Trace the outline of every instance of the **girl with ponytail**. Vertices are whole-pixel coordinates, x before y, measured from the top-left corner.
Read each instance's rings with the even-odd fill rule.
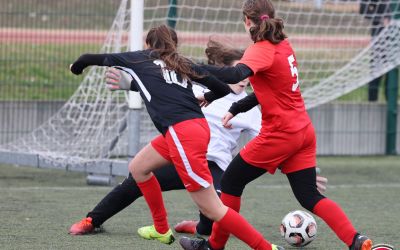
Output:
[[[129,164],[129,170],[149,206],[153,220],[153,225],[143,227],[138,229],[138,234],[143,238],[150,240],[157,240],[168,245],[174,242],[174,237],[169,225],[162,197],[160,183],[152,172],[162,167],[173,164],[184,186],[204,216],[218,223],[221,228],[246,242],[250,247],[262,246],[268,244],[261,234],[257,231],[238,213],[221,202],[213,185],[213,180],[206,160],[207,148],[210,138],[210,129],[192,90],[191,79],[208,87],[211,91],[204,94],[206,102],[211,102],[214,97],[223,97],[231,92],[228,86],[209,74],[204,69],[181,56],[177,51],[177,42],[176,33],[164,25],[150,29],[146,38],[146,50],[111,54],[84,54],[70,66],[73,74],[81,74],[86,67],[92,65],[115,67],[128,73],[132,79],[130,90],[139,91],[143,99],[152,121],[161,134],[153,140],[136,154]]]
[[[245,23],[250,21],[252,23],[249,29],[249,32],[252,40],[255,42],[266,40],[273,44],[278,44],[282,41],[287,38],[283,30],[284,28],[283,19],[275,17],[275,9],[270,1],[252,1],[245,1],[242,8],[244,20]]]
[[[243,192],[246,185],[266,173],[273,174],[278,170],[287,176],[289,183],[296,198],[303,207],[317,215],[328,224],[342,242],[348,246],[350,250],[370,250],[373,242],[367,237],[359,234],[339,205],[322,195],[317,189],[316,176],[316,137],[313,125],[306,111],[300,88],[299,74],[295,54],[283,30],[283,21],[275,16],[275,9],[270,0],[246,0],[242,6],[244,26],[254,43],[246,49],[244,55],[237,65],[233,67],[218,67],[206,65],[202,67],[223,81],[229,83],[236,83],[248,77],[254,90],[253,94],[233,104],[223,119],[223,125],[228,128],[232,127],[230,120],[238,113],[245,112],[256,105],[260,104],[262,115],[262,127],[258,136],[245,145],[229,165],[221,180],[221,199],[225,205],[239,212]],[[213,225],[212,234],[208,240],[200,239],[181,238],[180,242],[184,249],[189,250],[224,249],[230,234],[222,228],[218,222]],[[284,248],[267,243],[266,245],[253,247],[253,249],[260,249],[275,250]],[[262,242],[259,235],[254,236]],[[205,101],[203,96],[198,100]]]

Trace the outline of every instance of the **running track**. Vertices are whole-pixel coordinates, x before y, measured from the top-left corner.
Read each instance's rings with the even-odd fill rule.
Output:
[[[103,44],[107,35],[107,31],[79,30],[57,30],[35,29],[24,29],[2,28],[0,30],[0,43],[15,43],[44,44]],[[292,44],[296,47],[313,49],[318,48],[357,48],[364,47],[370,42],[369,37],[365,36],[352,36],[351,38],[342,36],[325,36],[321,37],[301,36],[293,36],[289,38]],[[217,35],[202,33],[179,32],[179,38],[182,44],[189,44],[201,47],[205,46],[210,36],[216,39],[221,38],[227,39],[225,35]],[[249,39],[247,35],[242,33],[235,33],[230,34],[229,41],[232,45],[244,45],[249,44]],[[122,38],[126,41],[128,37],[126,33]]]

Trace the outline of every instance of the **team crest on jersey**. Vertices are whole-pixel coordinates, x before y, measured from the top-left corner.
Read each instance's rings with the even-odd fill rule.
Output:
[[[394,250],[393,246],[386,244],[378,244],[371,247],[373,248],[370,250]]]

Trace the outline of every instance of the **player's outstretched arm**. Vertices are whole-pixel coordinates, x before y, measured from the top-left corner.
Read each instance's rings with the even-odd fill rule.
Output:
[[[71,72],[76,75],[82,74],[83,71],[86,67],[95,65],[100,66],[105,66],[104,62],[108,55],[104,54],[82,54],[70,67]]]
[[[198,76],[191,79],[205,86],[209,89],[211,90],[211,91],[204,94],[204,98],[207,103],[210,103],[215,100],[225,96],[232,92],[231,88],[226,84],[218,79],[202,68],[202,66],[193,63],[192,68],[194,71]]]
[[[77,75],[81,74],[86,67],[91,66],[108,66],[110,67],[115,66],[128,67],[129,62],[135,61],[135,52],[124,52],[120,53],[98,54],[83,54],[70,66],[71,72]]]
[[[229,121],[235,116],[239,113],[244,112],[246,112],[259,104],[257,99],[254,93],[253,93],[243,98],[237,102],[233,103],[231,107],[227,113],[226,113],[222,119],[222,123],[223,127],[230,129],[232,128],[232,124]]]
[[[227,83],[234,84],[235,84],[247,78],[252,75],[253,75],[253,72],[247,65],[240,63],[235,66],[223,66],[223,67],[211,65],[202,65],[201,67],[216,77],[220,80]]]
[[[231,106],[229,110],[229,112],[235,116],[236,115],[239,113],[247,112],[248,111],[259,104],[259,103],[254,93],[252,93],[250,94],[244,98],[243,98],[237,102],[234,102]]]

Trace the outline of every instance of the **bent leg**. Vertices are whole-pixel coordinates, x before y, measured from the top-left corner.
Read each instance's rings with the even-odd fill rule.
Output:
[[[294,194],[297,199],[303,207],[315,214],[325,221],[328,225],[344,243],[349,247],[352,243],[353,239],[357,232],[351,222],[338,204],[320,194],[317,189],[316,178],[316,172],[314,167],[287,174],[287,176]]]
[[[118,185],[110,192],[97,204],[93,210],[88,213],[86,217],[92,217],[92,223],[94,227],[99,227],[107,220],[116,214],[121,211],[133,202],[142,195],[133,178],[131,174],[122,182],[122,183]]]
[[[237,154],[236,156],[229,165],[222,177],[221,184],[221,189],[222,193],[231,195],[232,196],[240,197],[242,194],[246,185],[252,181],[256,179],[265,173],[266,173],[266,170],[261,168],[256,167],[244,161],[240,154]]]
[[[241,196],[243,192],[246,185],[260,176],[264,174],[266,170],[259,168],[253,166],[245,162],[239,153],[233,160],[228,167],[223,176],[221,182],[221,199],[224,204],[229,207],[238,212],[240,211],[241,201]],[[209,239],[210,243],[217,248],[222,248],[226,243],[229,237],[229,232],[225,231],[220,228],[218,223],[214,223],[211,235]]]
[[[154,226],[157,232],[161,234],[165,234],[169,231],[169,227],[167,217],[167,213],[165,208],[159,183],[155,177],[152,172],[157,169],[170,163],[154,149],[152,145],[149,144],[140,151],[130,163],[129,168],[149,207],[151,212],[154,223]]]
[[[225,206],[218,197],[212,185],[211,187],[194,192],[189,192],[192,198],[202,212],[204,214],[209,218],[215,221],[214,225],[217,224],[219,228],[232,234],[247,244],[253,249],[267,250],[271,250],[271,244],[246,220],[238,213],[232,209]],[[219,249],[224,247],[215,246],[212,242],[209,242],[212,248]]]
[[[218,195],[220,195],[221,185],[221,179],[224,172],[215,162],[209,161],[208,160],[208,165],[212,176],[213,178],[213,183],[216,191]],[[199,222],[196,227],[196,231],[198,234],[205,235],[210,235],[212,229],[213,221],[208,218],[200,212],[199,217]]]
[[[118,185],[110,192],[97,204],[93,210],[88,213],[86,217],[92,217],[92,223],[94,227],[99,227],[107,220],[124,209],[131,204],[137,199],[143,195],[131,174],[122,182],[122,183]],[[153,172],[160,185],[162,191],[179,190],[184,189],[183,184],[178,175],[173,165],[167,165],[167,166],[157,169]]]

